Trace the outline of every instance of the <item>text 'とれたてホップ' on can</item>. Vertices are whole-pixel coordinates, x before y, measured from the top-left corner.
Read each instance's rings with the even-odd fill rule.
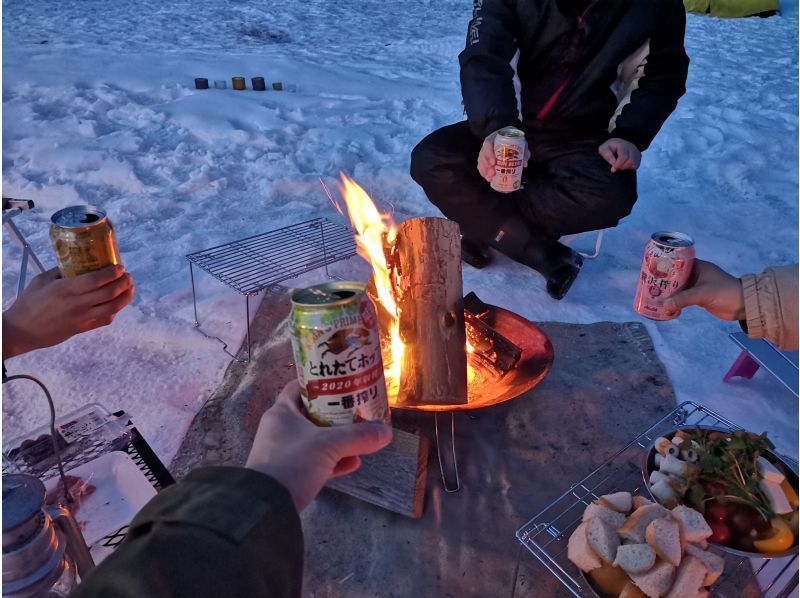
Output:
[[[63,277],[71,277],[120,263],[120,257],[115,234],[112,224],[103,210],[91,205],[84,205],[65,208],[56,212],[51,218],[50,236],[56,255],[57,263]]]
[[[654,320],[673,320],[677,315],[668,313],[664,305],[666,299],[686,286],[691,274],[695,257],[694,240],[684,233],[663,231],[654,233],[645,248],[634,301],[634,310],[641,315]]]
[[[329,282],[297,291],[292,295],[292,308],[289,322],[296,369],[301,388],[302,399],[312,420],[320,426],[340,425],[367,420],[391,423],[385,383],[377,315],[374,305],[366,293],[364,284],[356,282]]]
[[[506,127],[497,132],[494,142],[495,164],[495,174],[490,184],[492,189],[504,193],[508,193],[518,190],[521,185],[523,167],[526,145],[525,135],[523,131],[513,127]]]

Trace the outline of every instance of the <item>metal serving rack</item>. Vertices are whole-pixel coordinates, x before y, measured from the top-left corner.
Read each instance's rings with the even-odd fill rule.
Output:
[[[249,362],[251,358],[250,327],[250,297],[274,287],[280,283],[321,267],[329,278],[328,265],[355,256],[356,249],[353,231],[347,227],[333,222],[326,218],[317,218],[303,222],[206,249],[186,255],[189,265],[192,286],[195,326],[206,336],[222,343],[224,352],[239,362]],[[193,269],[194,264],[218,280],[245,296],[245,303],[247,330],[247,359],[240,359],[229,351],[224,341],[203,331],[198,320],[196,294]]]
[[[569,537],[580,522],[585,507],[599,496],[621,490],[647,495],[644,485],[642,466],[654,439],[678,426],[702,424],[721,427],[734,431],[742,428],[710,410],[692,402],[684,402],[634,439],[621,450],[587,476],[573,485],[535,516],[516,532],[517,538],[562,584],[575,597],[597,597],[580,571],[567,559],[567,546]],[[754,576],[762,597],[781,598],[797,595],[798,579],[798,556],[769,559],[749,559],[725,553],[725,571],[712,588],[712,596],[719,598],[738,598],[743,596],[743,581],[752,583]],[[781,456],[787,461],[797,467],[797,460]]]

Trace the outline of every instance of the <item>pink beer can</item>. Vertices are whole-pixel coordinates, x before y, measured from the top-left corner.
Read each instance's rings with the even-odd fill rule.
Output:
[[[692,271],[695,255],[694,240],[684,233],[662,231],[653,234],[645,249],[634,302],[634,308],[637,313],[650,319],[664,321],[675,317],[667,313],[664,304],[666,299],[686,286]]]

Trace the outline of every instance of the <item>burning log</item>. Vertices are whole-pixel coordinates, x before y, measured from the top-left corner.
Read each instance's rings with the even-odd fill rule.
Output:
[[[467,339],[473,348],[470,361],[473,367],[477,366],[487,370],[494,379],[499,379],[515,367],[522,354],[522,349],[498,332],[481,317],[489,313],[489,306],[479,299],[475,293],[471,292],[464,299],[466,331]]]
[[[414,218],[400,224],[390,254],[389,263],[399,315],[399,333],[404,345],[404,351],[397,402],[401,405],[428,404],[467,404],[466,342],[462,290],[460,231],[457,223],[441,218]]]
[[[493,379],[499,379],[515,367],[522,354],[522,349],[517,346],[469,311],[465,310],[466,337],[473,349],[470,355],[470,364],[474,367],[479,367],[487,371]]]

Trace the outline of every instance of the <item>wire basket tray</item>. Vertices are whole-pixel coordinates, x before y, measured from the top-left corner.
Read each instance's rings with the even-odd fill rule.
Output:
[[[678,426],[705,425],[715,426],[734,431],[742,428],[710,410],[693,402],[683,402],[587,476],[573,485],[535,516],[516,532],[518,540],[555,576],[572,595],[579,598],[597,596],[580,571],[567,558],[568,539],[581,520],[585,507],[600,496],[622,490],[648,496],[644,483],[641,467],[653,440]],[[712,596],[719,598],[738,598],[745,595],[744,586],[755,588],[750,594],[771,598],[782,598],[796,594],[798,583],[798,555],[772,559],[749,559],[725,553],[725,571],[712,588]],[[796,466],[796,459],[780,456]]]
[[[278,283],[356,255],[356,250],[353,231],[326,218],[317,218],[185,255],[187,260],[243,295],[252,295]]]

